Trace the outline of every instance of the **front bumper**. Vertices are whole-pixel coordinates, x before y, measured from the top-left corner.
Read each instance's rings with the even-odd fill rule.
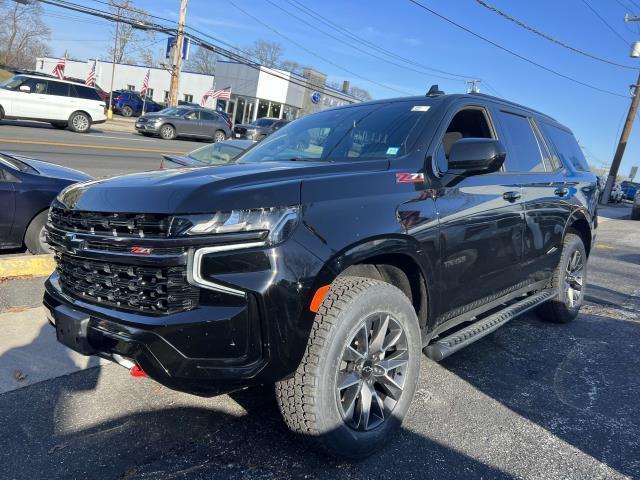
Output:
[[[154,123],[142,123],[136,122],[135,125],[135,129],[140,132],[154,133],[158,133],[159,131],[159,126]]]
[[[263,353],[257,302],[251,295],[239,300],[236,305],[219,306],[203,306],[191,311],[160,317],[113,311],[69,297],[63,293],[56,272],[45,283],[44,303],[50,323],[56,328],[59,341],[81,354],[99,356],[114,360],[114,354],[129,359],[140,366],[150,377],[170,388],[200,395],[215,395],[256,383],[261,383],[258,374],[266,364],[267,358]]]

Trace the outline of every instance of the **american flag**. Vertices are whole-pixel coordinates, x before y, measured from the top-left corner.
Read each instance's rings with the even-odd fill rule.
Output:
[[[54,67],[52,73],[57,77],[61,79],[64,79],[64,73],[66,61],[65,55],[59,59],[57,63]]]
[[[94,63],[90,71],[87,76],[85,83],[88,86],[93,87],[94,85],[95,80],[96,76],[96,61],[94,61]]]
[[[148,70],[145,77],[143,81],[142,88],[141,87],[140,93],[143,98],[146,97],[148,89],[149,79],[150,73],[150,69],[148,69]]]
[[[206,104],[209,98],[214,99],[218,99],[229,100],[231,95],[231,88],[230,86],[220,90],[216,90],[213,88],[209,89],[203,96],[199,105],[203,106]]]

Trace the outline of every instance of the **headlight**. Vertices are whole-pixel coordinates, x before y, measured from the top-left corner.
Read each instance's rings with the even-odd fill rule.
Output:
[[[213,214],[203,214],[178,216],[173,219],[172,230],[174,235],[189,236],[262,231],[267,231],[266,244],[276,244],[286,239],[297,223],[299,214],[299,207],[288,206],[267,208],[234,210],[223,212],[217,212]]]

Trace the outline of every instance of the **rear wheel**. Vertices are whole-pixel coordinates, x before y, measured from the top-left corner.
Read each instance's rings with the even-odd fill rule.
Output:
[[[49,253],[51,249],[46,240],[46,236],[45,227],[47,220],[48,211],[46,210],[36,216],[29,225],[25,234],[24,242],[28,250],[33,254],[42,254]]]
[[[72,131],[80,133],[84,133],[88,132],[91,126],[91,118],[86,113],[82,112],[76,112],[71,115],[69,121],[69,125]]]
[[[166,124],[160,128],[160,137],[166,140],[171,140],[175,138],[176,136],[176,131],[175,129],[172,125]]]
[[[277,400],[286,423],[294,431],[312,438],[332,454],[354,458],[366,457],[387,443],[390,434],[399,427],[410,405],[417,383],[421,354],[421,336],[415,311],[409,299],[396,287],[381,281],[365,278],[344,276],[334,281],[317,313],[308,342],[305,354],[293,377],[279,382],[276,386]]]
[[[217,130],[214,134],[213,139],[214,143],[217,143],[222,142],[226,140],[226,134],[221,130]]]
[[[586,282],[587,266],[587,258],[584,243],[579,235],[570,232],[565,235],[561,257],[551,282],[551,288],[556,290],[557,296],[539,307],[538,312],[542,319],[556,323],[568,323],[576,317],[584,299],[584,287]]]
[[[51,124],[54,128],[59,129],[63,129],[67,128],[68,124],[67,122],[51,122]]]
[[[126,117],[131,117],[133,114],[133,110],[131,106],[125,105],[121,110],[122,115]]]

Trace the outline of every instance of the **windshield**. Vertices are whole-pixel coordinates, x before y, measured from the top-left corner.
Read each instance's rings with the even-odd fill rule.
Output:
[[[367,104],[324,111],[304,117],[281,128],[239,158],[240,163],[247,163],[292,160],[308,160],[331,161],[398,157],[407,153],[412,146],[412,132],[427,113],[429,107],[425,105],[416,105],[416,102],[398,101],[391,103]]]
[[[159,113],[165,115],[177,116],[181,116],[186,114],[193,110],[188,108],[173,107],[169,107],[164,109],[163,109],[157,113]]]
[[[13,77],[8,79],[0,83],[0,87],[9,90],[16,90],[27,78],[28,77],[19,76],[15,76]]]
[[[267,127],[269,126],[277,120],[273,119],[268,119],[262,118],[250,123],[249,125],[261,127]]]
[[[232,145],[220,143],[215,143],[200,148],[188,154],[188,157],[209,165],[216,165],[229,163],[243,152],[243,149]]]

